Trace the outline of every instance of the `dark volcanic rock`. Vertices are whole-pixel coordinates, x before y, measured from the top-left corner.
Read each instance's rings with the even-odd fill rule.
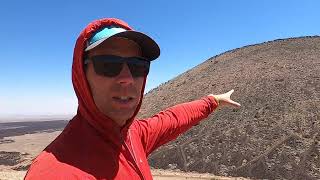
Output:
[[[13,142],[11,141],[13,140],[5,140],[3,139],[4,137],[17,136],[26,134],[30,134],[44,132],[51,132],[63,130],[63,128],[67,125],[68,121],[66,120],[55,120],[53,121],[40,121],[12,122],[6,122],[0,123],[0,144]]]
[[[320,37],[303,37],[286,39],[248,46],[230,51],[209,59],[192,69],[150,91],[145,97],[139,116],[148,117],[166,108],[179,103],[196,99],[211,93],[218,94],[234,89],[233,99],[241,103],[242,107],[238,109],[227,108],[219,109],[200,124],[191,129],[174,141],[160,148],[150,155],[149,160],[150,165],[155,168],[171,169],[175,168],[186,171],[209,172],[217,175],[240,176],[256,178],[305,179],[320,179]]]
[[[11,166],[13,166],[19,164],[21,161],[21,153],[19,152],[12,152],[0,151],[0,165]]]

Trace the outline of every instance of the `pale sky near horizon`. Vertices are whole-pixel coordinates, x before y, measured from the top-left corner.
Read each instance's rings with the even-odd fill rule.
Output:
[[[283,38],[320,35],[320,1],[314,0],[259,0],[244,0],[240,1],[230,0],[203,0],[195,1],[177,0],[149,1],[145,0],[139,1],[118,1],[114,0],[108,1],[86,1],[76,0],[63,1],[59,0],[53,1],[25,1],[11,0],[2,2],[0,9],[1,30],[0,37],[2,41],[0,45],[1,64],[0,81],[0,117],[9,116],[58,115],[71,115],[76,113],[77,101],[71,82],[71,67],[73,50],[76,38],[82,29],[92,20],[107,17],[116,17],[124,20],[136,30],[144,32],[154,38],[161,47],[161,57],[152,63],[147,83],[146,92],[190,69],[211,57],[229,50],[252,44]]]

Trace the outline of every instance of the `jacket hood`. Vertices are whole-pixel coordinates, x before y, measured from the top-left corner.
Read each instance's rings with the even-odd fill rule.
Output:
[[[97,107],[94,102],[86,76],[84,69],[84,51],[86,47],[86,42],[92,35],[95,31],[105,26],[112,25],[117,25],[125,29],[130,30],[134,30],[126,23],[118,19],[112,18],[105,18],[103,19],[96,20],[87,25],[84,29],[80,34],[78,38],[74,49],[72,69],[72,81],[75,92],[78,100],[78,104],[77,117],[85,120],[92,126],[105,138],[114,142],[118,142],[120,135],[121,131],[125,131],[132,122],[137,114],[141,106],[146,81],[146,77],[145,77],[141,93],[139,105],[137,107],[134,114],[126,123],[122,128],[117,124],[110,118],[103,114]]]

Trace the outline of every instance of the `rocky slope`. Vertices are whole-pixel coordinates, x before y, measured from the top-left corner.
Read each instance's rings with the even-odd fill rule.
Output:
[[[191,129],[174,141],[160,148],[151,155],[149,159],[150,165],[155,168],[170,169],[176,169],[227,176],[238,176],[255,178],[308,179],[320,179],[320,37],[302,37],[298,38],[282,39],[235,49],[209,59],[201,64],[152,90],[146,94],[139,116],[148,117],[166,108],[178,103],[190,101],[212,93],[217,94],[223,93],[235,88],[233,99],[241,103],[242,107],[238,109],[227,108],[219,109],[200,124]]]

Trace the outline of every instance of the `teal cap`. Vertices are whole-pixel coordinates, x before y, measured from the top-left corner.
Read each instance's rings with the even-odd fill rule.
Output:
[[[85,51],[88,51],[96,47],[106,40],[110,38],[111,37],[123,37],[132,40],[138,44],[141,47],[142,51],[142,56],[147,59],[151,61],[154,60],[159,57],[160,53],[160,49],[157,43],[151,38],[143,33],[131,30],[127,30],[123,28],[119,27],[112,25],[114,26],[107,26],[100,29],[96,32],[93,35],[88,41],[87,44]]]

